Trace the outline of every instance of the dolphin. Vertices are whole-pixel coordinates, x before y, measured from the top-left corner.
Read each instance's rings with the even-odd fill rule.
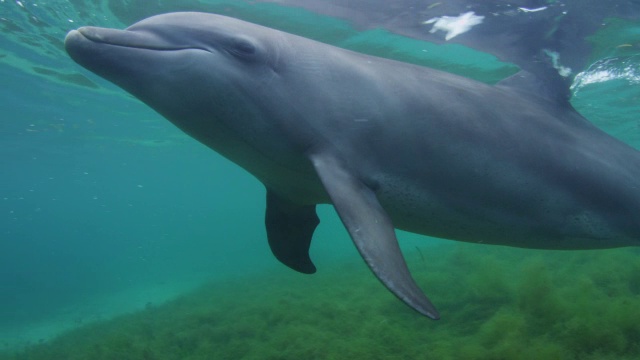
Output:
[[[368,267],[389,290],[412,309],[435,320],[440,314],[411,277],[399,247],[394,228],[451,240],[538,249],[595,249],[637,245],[640,234],[640,156],[636,150],[601,131],[575,111],[561,91],[545,91],[550,85],[524,69],[494,86],[428,68],[357,53],[237,19],[213,14],[182,12],[149,17],[122,30],[84,26],[67,34],[65,48],[75,62],[126,90],[194,138],[253,174],[266,188],[266,226],[268,242],[275,257],[290,268],[306,274],[317,271],[308,254],[311,238],[319,221],[315,210],[316,204],[332,204]]]

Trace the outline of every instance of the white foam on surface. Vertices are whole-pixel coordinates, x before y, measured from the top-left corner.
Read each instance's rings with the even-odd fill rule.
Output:
[[[623,57],[622,59],[617,57],[600,60],[591,65],[588,69],[577,74],[571,88],[575,93],[587,85],[601,83],[614,80],[620,80],[627,81],[631,84],[640,84],[640,56]]]
[[[480,24],[483,22],[484,16],[475,15],[472,11],[461,14],[458,16],[448,16],[436,17],[423,22],[423,24],[433,24],[433,26],[429,33],[434,33],[438,31],[442,31],[446,33],[445,38],[447,41],[470,30],[475,26]]]

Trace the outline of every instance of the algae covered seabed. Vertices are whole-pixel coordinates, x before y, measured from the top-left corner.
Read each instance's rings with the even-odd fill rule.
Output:
[[[358,258],[321,269],[315,276],[305,276],[281,268],[259,275],[212,283],[172,301],[103,322],[90,324],[64,334],[46,343],[30,346],[16,353],[1,355],[0,359],[363,359],[637,359],[640,353],[640,250],[624,249],[573,252],[524,250],[491,246],[445,243],[419,247],[406,253],[413,275],[441,311],[441,321],[431,321],[411,311],[382,287]]]

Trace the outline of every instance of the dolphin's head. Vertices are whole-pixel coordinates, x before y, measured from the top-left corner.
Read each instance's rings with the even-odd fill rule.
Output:
[[[267,94],[270,83],[277,79],[284,64],[281,60],[281,53],[288,48],[282,44],[282,32],[224,16],[200,13],[172,13],[147,18],[123,30],[92,27],[84,27],[69,32],[65,40],[66,51],[77,63],[133,94],[190,134],[215,133],[213,118],[232,119],[237,122],[265,112],[257,109],[261,100],[261,94]],[[206,114],[208,119],[200,118]]]

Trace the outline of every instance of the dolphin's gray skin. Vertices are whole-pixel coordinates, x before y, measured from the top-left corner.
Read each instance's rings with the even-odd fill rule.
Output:
[[[315,204],[332,203],[366,263],[385,286],[413,309],[435,320],[440,316],[412,279],[397,243],[393,228],[455,240],[531,248],[562,249],[606,248],[637,245],[640,238],[640,153],[594,127],[571,107],[566,98],[551,98],[539,92],[535,78],[524,72],[493,86],[426,68],[364,55],[228,17],[198,13],[173,13],[147,18],[124,30],[85,27],[69,33],[64,44],[74,61],[127,90],[196,139],[248,170],[267,187],[266,227],[269,243],[275,256],[287,266],[304,273],[316,272],[307,252],[317,223]]]

